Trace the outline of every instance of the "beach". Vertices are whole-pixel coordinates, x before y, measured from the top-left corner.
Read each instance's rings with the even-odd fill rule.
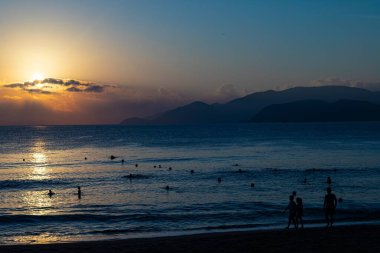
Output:
[[[353,226],[345,226],[335,227],[331,229],[321,228],[307,228],[303,230],[285,229],[277,230],[242,232],[229,232],[191,235],[137,239],[113,240],[89,242],[81,242],[50,244],[26,245],[14,245],[0,246],[0,252],[37,252],[41,253],[58,252],[68,252],[72,253],[81,252],[103,253],[120,252],[128,252],[132,253],[143,252],[205,252],[209,253],[214,252],[222,253],[227,252],[380,252],[380,242],[379,238],[380,230],[380,226],[376,225],[355,225]]]

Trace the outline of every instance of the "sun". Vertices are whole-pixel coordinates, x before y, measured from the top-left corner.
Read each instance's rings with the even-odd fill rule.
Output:
[[[34,72],[36,73],[33,73],[32,79],[33,81],[38,80],[43,80],[44,79],[44,75],[43,74],[39,72]]]

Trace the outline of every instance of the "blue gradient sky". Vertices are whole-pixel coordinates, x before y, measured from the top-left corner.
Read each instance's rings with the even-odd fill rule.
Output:
[[[211,101],[224,101],[232,97],[255,91],[303,85],[328,84],[368,84],[374,86],[380,82],[380,1],[325,1],[321,0],[283,1],[181,0],[100,1],[92,0],[74,1],[0,0],[0,31],[2,35],[2,45],[0,49],[0,84],[28,81],[34,72],[43,73],[45,77],[68,78],[133,87],[168,90],[186,96],[188,100],[195,98]],[[224,90],[228,94],[217,94]]]

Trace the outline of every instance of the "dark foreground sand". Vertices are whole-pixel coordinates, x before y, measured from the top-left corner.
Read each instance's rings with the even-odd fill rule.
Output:
[[[34,245],[0,246],[0,252],[34,252],[38,253],[51,252],[87,252],[98,253],[102,252],[106,253],[117,252],[185,252],[205,252],[209,253],[216,252],[220,253],[227,252],[380,252],[380,226],[374,225],[362,225],[356,226],[335,227],[331,230],[327,230],[323,228],[314,228],[296,231],[294,230],[279,230],[252,232],[233,232],[170,237],[139,239],[116,240],[112,241],[84,242],[60,244]]]

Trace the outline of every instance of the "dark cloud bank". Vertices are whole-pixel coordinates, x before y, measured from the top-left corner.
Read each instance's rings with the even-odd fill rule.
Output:
[[[65,91],[72,92],[81,92],[98,93],[102,93],[107,85],[101,85],[93,83],[79,81],[77,80],[67,80],[52,78],[48,78],[41,80],[35,80],[31,82],[18,83],[8,84],[4,85],[4,87],[9,88],[18,88],[30,93],[35,94],[50,94],[55,93],[45,89],[52,88],[55,86],[60,86],[67,87]],[[42,88],[35,88],[39,84],[49,85]]]

